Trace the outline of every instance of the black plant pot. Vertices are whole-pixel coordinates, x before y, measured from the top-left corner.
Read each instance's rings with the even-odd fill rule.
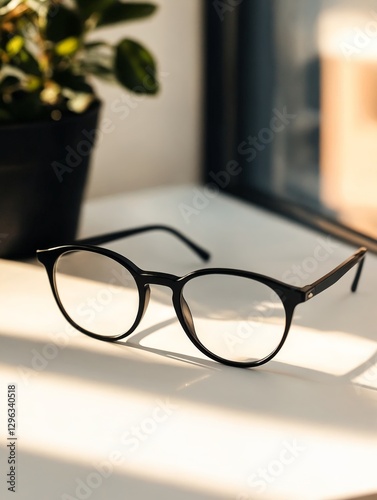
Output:
[[[89,166],[91,152],[95,139],[95,131],[97,126],[100,104],[98,103],[84,114],[66,116],[57,122],[50,121],[0,125],[0,258],[20,258],[34,256],[36,248],[44,248],[72,241],[75,237],[78,224],[80,209]]]

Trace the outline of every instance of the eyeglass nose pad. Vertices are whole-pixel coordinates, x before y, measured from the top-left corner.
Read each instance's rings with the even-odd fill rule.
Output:
[[[196,336],[196,334],[193,319],[188,305],[182,295],[181,297],[181,308],[185,322],[189,327],[192,333]]]

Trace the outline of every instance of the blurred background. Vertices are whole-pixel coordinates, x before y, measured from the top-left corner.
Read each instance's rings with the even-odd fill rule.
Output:
[[[119,87],[96,81],[96,87],[105,104],[102,114],[102,120],[112,120],[111,132],[104,134],[95,155],[87,196],[94,197],[159,185],[198,182],[203,129],[202,120],[203,113],[202,76],[203,32],[203,9],[201,0],[156,0],[157,12],[149,18],[101,30],[96,33],[97,38],[102,34],[104,39],[115,42],[125,36],[139,41],[149,48],[157,60],[161,84],[161,90],[157,97],[131,95]]]

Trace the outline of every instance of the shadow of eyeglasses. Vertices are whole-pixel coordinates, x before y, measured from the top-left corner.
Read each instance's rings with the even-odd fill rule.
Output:
[[[262,367],[257,368],[260,371],[269,372],[272,374],[278,374],[318,382],[348,382],[357,387],[377,391],[377,387],[369,386],[360,382],[352,381],[356,378],[363,375],[369,368],[377,363],[377,350],[372,356],[350,371],[342,375],[334,375],[310,368],[299,366],[278,361],[274,359]],[[125,340],[118,341],[114,344],[118,344],[147,352],[193,365],[202,367],[213,370],[219,371],[228,367],[221,365],[215,361],[181,353],[144,345],[142,343],[145,339],[162,329],[172,325],[177,322],[176,316],[154,325],[139,332],[135,333]],[[377,377],[377,368],[376,370],[376,379]]]

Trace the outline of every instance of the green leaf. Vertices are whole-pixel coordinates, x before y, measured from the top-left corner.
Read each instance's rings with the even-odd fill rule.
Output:
[[[100,16],[97,26],[101,26],[148,17],[153,14],[156,10],[156,6],[152,4],[148,3],[124,3],[117,1],[112,5],[105,9]]]
[[[106,42],[100,41],[92,41],[84,45],[84,52],[81,64],[84,73],[89,72],[101,78],[108,80],[114,80],[114,48]]]
[[[57,83],[62,87],[68,88],[74,91],[78,92],[89,93],[93,93],[93,89],[86,81],[85,77],[82,75],[75,74],[68,70],[58,71],[54,72],[53,76],[53,80]]]
[[[86,42],[84,45],[85,49],[90,50],[96,49],[108,46],[108,43],[103,41],[93,41],[91,42]]]
[[[31,53],[24,48],[15,56],[11,60],[9,65],[16,67],[26,74],[30,74],[36,76],[41,76],[42,74],[41,70],[37,61]]]
[[[26,80],[25,86],[28,91],[33,92],[38,90],[42,88],[43,83],[42,79],[36,76],[32,75],[28,75],[28,77]]]
[[[108,82],[114,82],[115,80],[114,72],[112,68],[103,64],[99,63],[85,63],[81,66],[85,71],[86,72],[90,73],[99,78]]]
[[[25,41],[23,37],[19,35],[17,35],[13,37],[6,43],[6,52],[10,58],[15,57],[22,49],[24,47]]]
[[[57,43],[55,47],[55,51],[58,55],[63,57],[66,56],[71,56],[79,49],[80,45],[80,41],[78,38],[74,37],[69,37]]]
[[[136,93],[147,94],[157,94],[159,86],[156,76],[156,65],[153,57],[147,50],[138,43],[129,39],[125,39],[120,42],[116,48],[115,65],[115,73],[118,80],[123,86]]]
[[[56,43],[69,38],[80,38],[83,30],[83,24],[77,12],[67,8],[62,5],[54,6],[50,8],[47,18],[46,35],[47,39]]]
[[[76,3],[82,18],[86,19],[91,15],[96,12],[100,13],[115,2],[115,0],[76,0]]]

